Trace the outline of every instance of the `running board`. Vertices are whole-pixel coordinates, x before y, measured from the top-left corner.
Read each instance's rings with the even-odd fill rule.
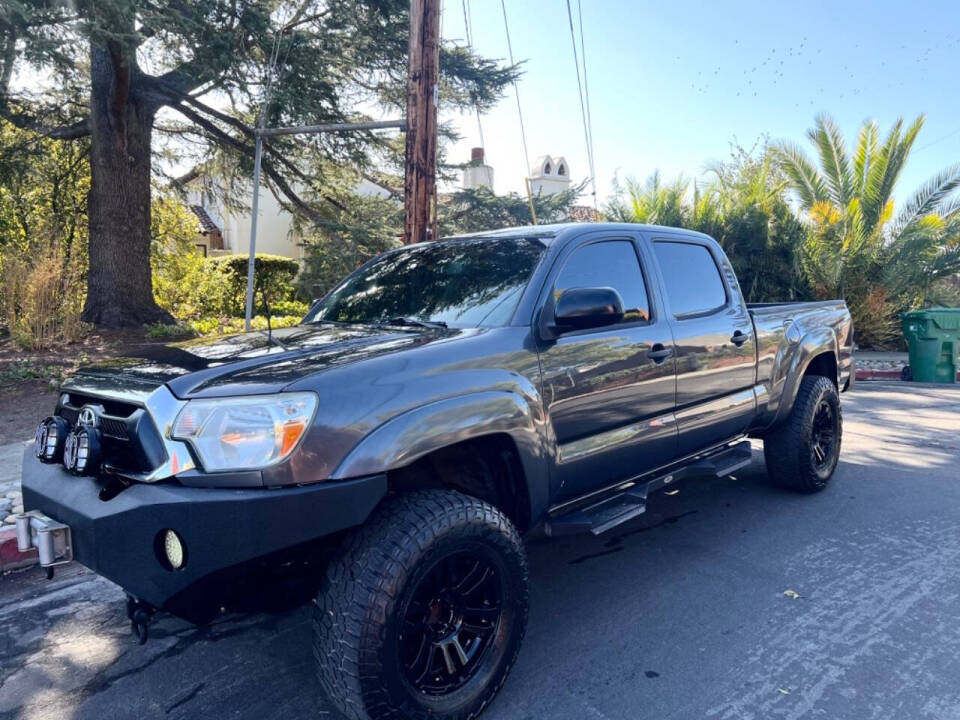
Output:
[[[696,459],[692,462],[673,471],[650,480],[624,484],[601,499],[560,513],[549,518],[546,524],[546,533],[551,536],[573,535],[588,532],[598,535],[637,517],[645,512],[648,496],[680,480],[702,477],[725,477],[751,463],[752,453],[750,442],[744,441],[723,449],[709,456]]]

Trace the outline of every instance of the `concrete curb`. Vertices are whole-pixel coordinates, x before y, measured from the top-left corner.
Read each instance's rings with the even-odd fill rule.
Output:
[[[867,380],[901,380],[902,378],[901,371],[889,371],[862,369],[858,369],[856,372],[856,381]]]
[[[38,563],[37,552],[34,548],[25,553],[21,553],[18,548],[15,529],[5,529],[0,531],[0,573],[32,566]]]

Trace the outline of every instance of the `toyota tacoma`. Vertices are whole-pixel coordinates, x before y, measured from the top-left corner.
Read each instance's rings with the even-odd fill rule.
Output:
[[[22,548],[36,547],[47,568],[74,559],[124,588],[133,629],[145,640],[152,614],[161,610],[201,623],[251,593],[282,593],[262,577],[290,576],[307,585],[314,599],[313,628],[318,680],[336,710],[355,720],[410,718],[467,719],[479,714],[501,687],[518,654],[528,616],[528,575],[524,536],[603,532],[643,513],[649,496],[686,478],[727,475],[751,461],[750,438],[762,438],[768,478],[781,487],[810,494],[825,489],[837,465],[841,441],[840,392],[854,384],[852,323],[844,301],[747,305],[732,268],[719,244],[703,234],[663,227],[609,224],[573,224],[504,230],[403,247],[372,258],[314,304],[298,327],[162,345],[82,369],[65,382],[52,415],[42,421],[23,465],[24,514],[16,520]]]

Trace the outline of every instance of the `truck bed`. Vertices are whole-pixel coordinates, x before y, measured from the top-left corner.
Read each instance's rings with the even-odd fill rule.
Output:
[[[849,312],[845,300],[834,300],[773,303],[748,303],[747,307],[753,319],[757,342],[757,383],[768,387],[772,397],[776,398],[786,377],[793,354],[788,351],[787,332],[793,327],[791,334],[798,339],[808,332],[819,328],[834,335],[842,389],[846,380],[853,371],[853,336]]]

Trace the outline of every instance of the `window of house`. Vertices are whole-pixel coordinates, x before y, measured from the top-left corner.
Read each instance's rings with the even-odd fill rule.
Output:
[[[611,287],[619,292],[624,304],[624,322],[648,321],[650,317],[648,296],[639,260],[633,243],[625,240],[615,240],[596,243],[580,247],[567,260],[555,284],[555,291],[557,298],[563,291],[573,288]]]
[[[551,165],[548,161],[548,163],[546,163],[543,170],[544,174],[550,174],[551,172]]]
[[[727,295],[719,270],[710,250],[703,245],[679,242],[655,241],[654,247],[665,285],[672,313],[676,316],[706,313],[717,310],[726,305]]]
[[[565,167],[562,163],[558,168],[557,174],[561,176],[567,175],[566,174],[566,169]]]

